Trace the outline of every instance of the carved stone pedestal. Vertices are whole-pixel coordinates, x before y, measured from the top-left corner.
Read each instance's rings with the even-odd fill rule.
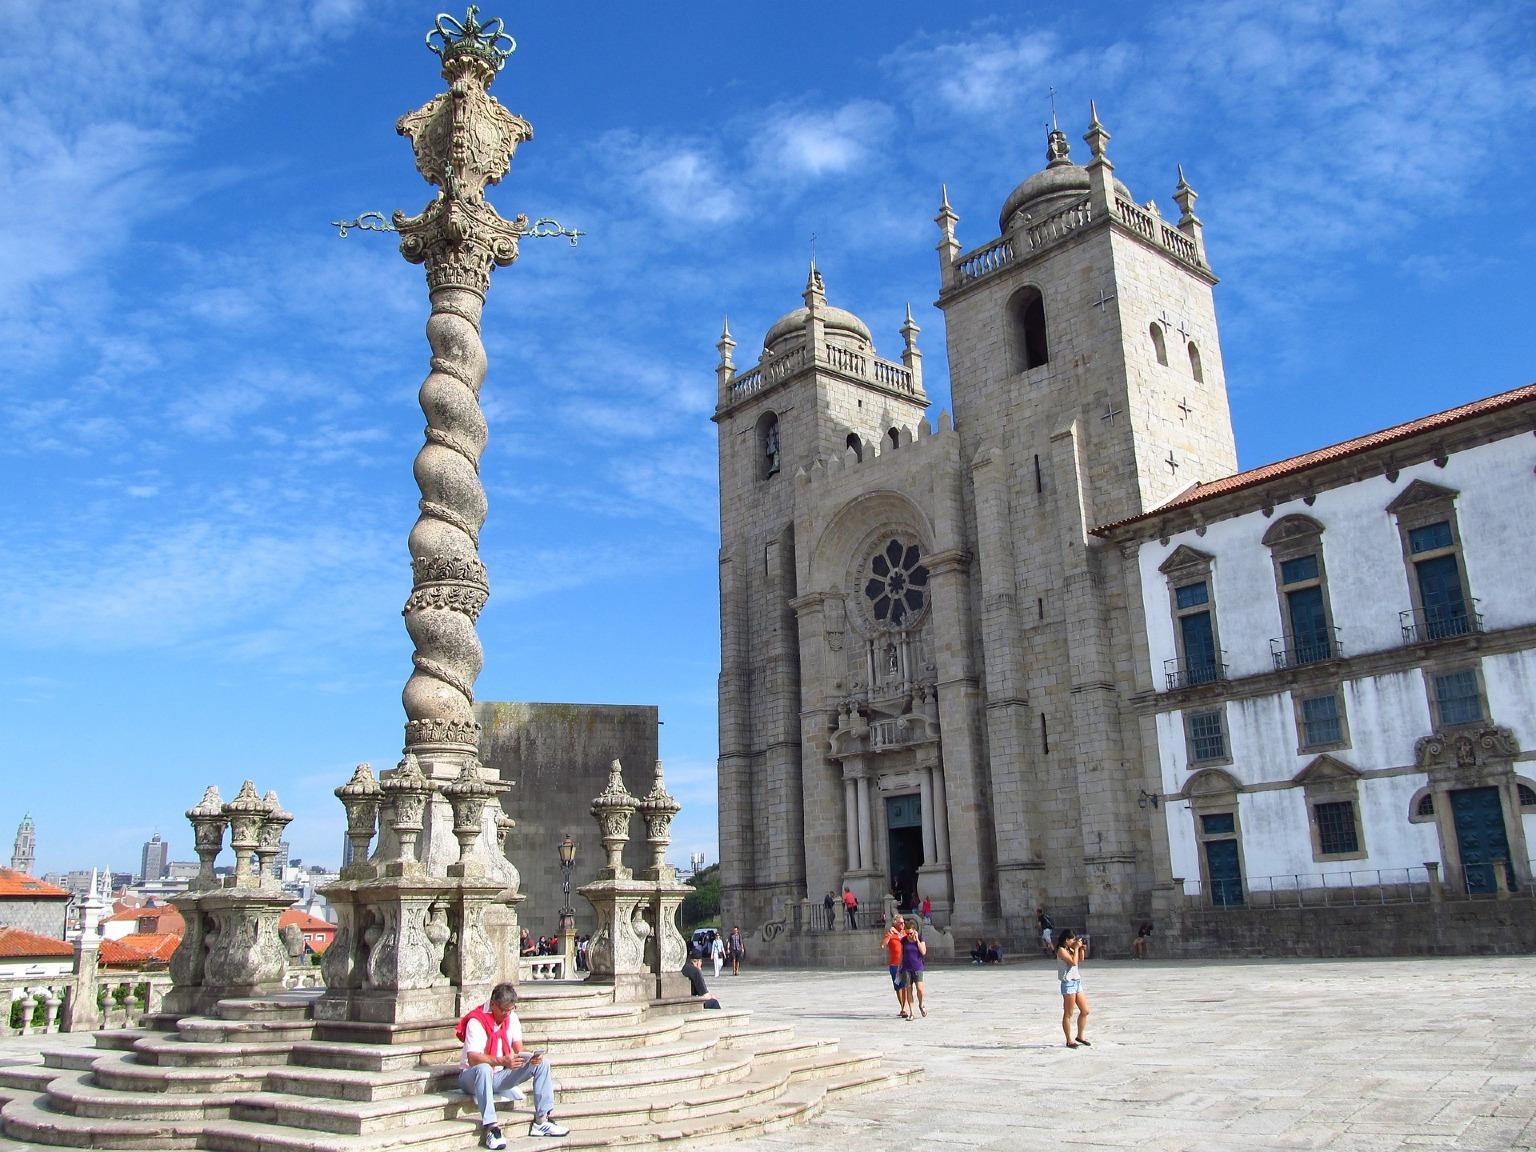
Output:
[[[284,991],[289,957],[278,933],[278,918],[292,905],[292,897],[274,885],[257,888],[243,886],[188,892],[172,899],[185,920],[185,933],[170,965],[175,986],[164,1001],[163,1012],[173,1016],[210,1013],[221,999],[269,996]]]
[[[501,966],[487,924],[509,919],[515,936],[516,914],[506,905],[495,903],[502,886],[482,878],[448,879],[420,877],[347,880],[322,889],[338,916],[338,931],[322,962],[327,991],[314,1005],[315,1021],[390,1026],[411,1026],[454,1019],[487,999]]]
[[[614,987],[616,1000],[629,1001],[688,995],[688,980],[680,973],[688,950],[675,922],[680,903],[693,889],[689,886],[645,880],[598,880],[577,890],[595,909],[598,925],[588,944],[589,984]]]

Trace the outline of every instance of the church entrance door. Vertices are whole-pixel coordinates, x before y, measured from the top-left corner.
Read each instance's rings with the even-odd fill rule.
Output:
[[[918,871],[923,863],[922,819],[921,798],[918,794],[885,798],[887,837],[888,883],[903,909],[911,908],[918,889]]]

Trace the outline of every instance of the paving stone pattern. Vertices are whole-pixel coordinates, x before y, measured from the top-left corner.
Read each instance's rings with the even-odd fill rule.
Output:
[[[1338,1149],[1366,1152],[1424,1148],[1498,1150],[1536,1148],[1536,956],[1336,961],[1088,962],[1084,968],[1092,1049],[1063,1048],[1053,964],[1026,960],[994,968],[941,968],[928,972],[929,1018],[901,1022],[884,972],[757,971],[715,982],[728,1008],[752,1008],[760,1024],[784,1017],[803,1035],[835,1035],[848,1047],[883,1049],[888,1058],[927,1066],[927,1076],[901,1091],[851,1099],[803,1126],[744,1142],[747,1149],[931,1149],[1136,1148],[1149,1152]]]

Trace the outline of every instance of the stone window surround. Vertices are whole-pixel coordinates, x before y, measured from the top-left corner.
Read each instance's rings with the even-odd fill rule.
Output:
[[[1149,324],[1149,338],[1153,346],[1156,363],[1160,366],[1169,366],[1167,351],[1166,338],[1160,324],[1154,320]]]
[[[1291,699],[1297,735],[1297,751],[1299,755],[1337,750],[1350,747],[1351,743],[1346,706],[1341,684],[1336,683],[1320,690],[1291,691]],[[1332,695],[1336,702],[1340,739],[1332,742],[1308,743],[1302,705],[1303,700],[1315,698]]]
[[[1410,603],[1415,621],[1423,625],[1427,619],[1421,599],[1415,564],[1416,559],[1423,560],[1448,555],[1455,557],[1463,597],[1470,613],[1473,597],[1467,575],[1455,502],[1459,495],[1457,491],[1416,479],[1385,508],[1397,522],[1405,573],[1409,587]],[[1409,538],[1413,531],[1442,521],[1448,522],[1452,544],[1446,548],[1424,553],[1413,554]]]
[[[1436,824],[1445,881],[1453,886],[1459,883],[1460,853],[1449,792],[1470,788],[1497,787],[1500,792],[1511,862],[1518,884],[1529,884],[1532,880],[1522,817],[1523,813],[1536,810],[1519,804],[1519,784],[1536,789],[1536,781],[1516,774],[1515,765],[1520,752],[1511,732],[1487,720],[1479,727],[1464,726],[1435,732],[1417,742],[1416,752],[1419,765],[1426,775],[1426,783],[1409,799],[1409,822]],[[1418,805],[1425,794],[1433,797],[1433,814],[1417,817]],[[1453,749],[1460,742],[1474,750],[1471,756],[1462,760]]]
[[[1437,730],[1451,731],[1490,726],[1494,723],[1489,706],[1481,661],[1475,654],[1469,661],[1465,656],[1430,658],[1421,665],[1425,690],[1433,726]],[[1439,703],[1435,687],[1435,676],[1471,669],[1474,674],[1481,716],[1477,720],[1454,724],[1443,723],[1440,716]]]
[[[1191,767],[1203,768],[1232,764],[1232,752],[1229,727],[1226,722],[1225,708],[1224,704],[1219,704],[1215,707],[1184,711],[1181,716],[1186,744],[1186,763]],[[1191,719],[1196,716],[1214,715],[1219,716],[1223,743],[1223,756],[1197,759],[1194,752],[1195,743],[1190,724]]]
[[[1218,668],[1224,663],[1216,605],[1216,591],[1214,585],[1214,557],[1186,545],[1179,545],[1159,567],[1167,582],[1168,605],[1173,625],[1173,635],[1176,657],[1180,668],[1188,669],[1188,664],[1180,622],[1182,617],[1204,611],[1209,613],[1215,659]],[[1207,585],[1207,602],[1195,608],[1180,609],[1176,600],[1179,588],[1202,581]]]
[[[1366,847],[1359,795],[1359,773],[1351,766],[1329,755],[1321,755],[1305,767],[1294,779],[1304,792],[1313,859],[1318,862],[1363,859],[1369,854]],[[1347,853],[1323,853],[1316,810],[1317,804],[1349,802],[1354,823],[1356,851]]]
[[[1330,600],[1322,536],[1325,528],[1319,521],[1298,512],[1283,517],[1265,532],[1262,541],[1270,550],[1280,615],[1283,640],[1288,652],[1295,652],[1295,640],[1292,634],[1287,592],[1313,586],[1320,587],[1327,630],[1327,638],[1334,657],[1337,653],[1335,622]],[[1316,556],[1318,572],[1317,578],[1288,584],[1283,579],[1282,567],[1285,562],[1308,556]]]
[[[1211,887],[1204,844],[1210,840],[1236,839],[1238,848],[1239,868],[1246,900],[1249,875],[1244,852],[1239,796],[1243,789],[1236,779],[1223,769],[1213,767],[1197,770],[1185,784],[1182,797],[1188,801],[1197,846],[1196,851],[1202,892],[1209,896]],[[1233,816],[1234,832],[1206,835],[1201,816],[1229,813]]]

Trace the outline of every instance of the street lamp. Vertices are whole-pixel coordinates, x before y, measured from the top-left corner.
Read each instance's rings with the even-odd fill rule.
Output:
[[[567,833],[558,846],[558,850],[561,870],[564,902],[560,912],[559,928],[561,937],[562,952],[566,958],[567,965],[574,965],[575,923],[575,911],[570,902],[572,874],[578,846]]]

